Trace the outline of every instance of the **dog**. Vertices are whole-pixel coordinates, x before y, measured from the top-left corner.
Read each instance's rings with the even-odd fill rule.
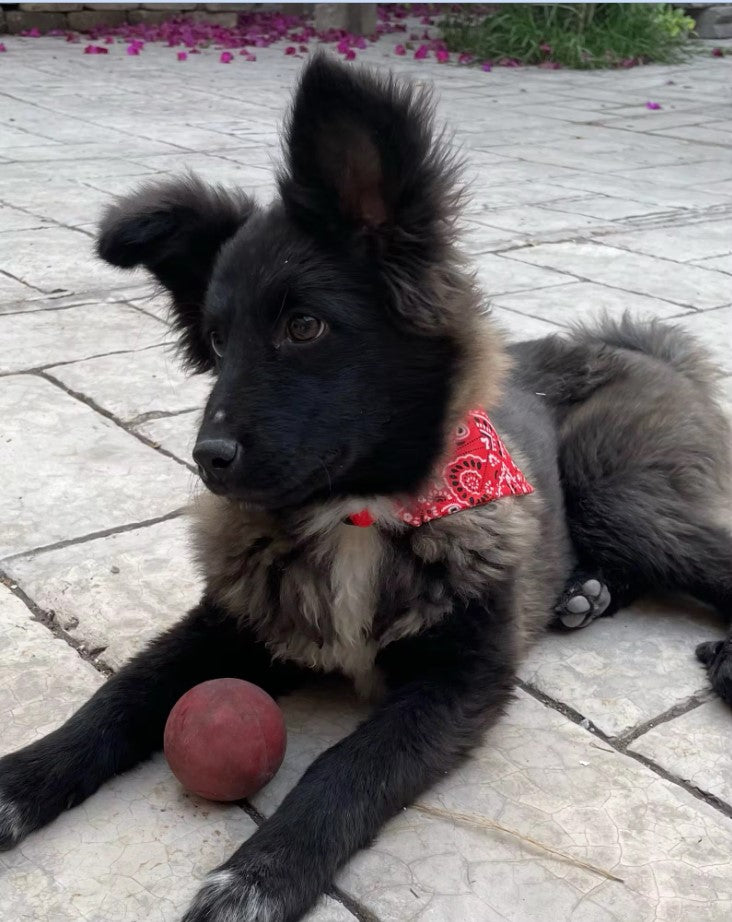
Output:
[[[729,427],[714,397],[715,371],[699,346],[677,329],[623,319],[507,348],[493,325],[458,244],[459,168],[446,143],[435,133],[429,92],[316,55],[303,72],[286,127],[278,199],[264,209],[241,192],[209,187],[193,177],[146,186],[108,209],[101,226],[97,252],[115,267],[145,267],[169,294],[183,354],[191,369],[216,373],[193,454],[205,486],[192,512],[197,556],[207,582],[200,604],[117,673],[61,729],[0,760],[0,845],[10,847],[161,747],[165,721],[176,700],[194,684],[217,677],[240,676],[278,696],[313,672],[341,672],[377,704],[354,733],[318,757],[273,815],[204,883],[185,916],[185,922],[295,922],[331,885],[338,869],[376,836],[384,823],[457,765],[493,726],[512,696],[518,661],[533,638],[549,626],[578,628],[657,588],[692,594],[728,618],[732,611],[732,538],[717,514],[730,481]],[[732,704],[732,639],[697,650],[719,695]]]

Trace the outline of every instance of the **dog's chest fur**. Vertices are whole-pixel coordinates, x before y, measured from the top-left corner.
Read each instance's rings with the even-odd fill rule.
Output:
[[[419,632],[442,619],[459,600],[484,599],[503,584],[511,585],[520,626],[526,632],[549,611],[543,592],[527,606],[515,591],[516,579],[537,556],[538,544],[544,540],[541,526],[543,503],[536,495],[505,499],[431,523],[420,528],[359,528],[343,523],[344,511],[335,504],[294,522],[285,522],[204,493],[199,499],[194,515],[197,550],[211,596],[250,627],[274,655],[324,672],[339,671],[351,677],[362,693],[374,691],[374,662],[379,649],[392,642]]]

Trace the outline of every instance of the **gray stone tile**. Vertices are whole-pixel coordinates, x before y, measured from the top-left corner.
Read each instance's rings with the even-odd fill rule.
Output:
[[[131,422],[149,414],[172,413],[190,409],[202,410],[211,388],[211,377],[207,375],[189,375],[184,373],[174,352],[170,345],[134,352],[103,356],[48,369],[48,375],[60,381],[73,392],[84,395],[122,421]],[[138,314],[144,324],[147,320]]]
[[[496,325],[505,335],[508,341],[523,341],[537,338],[562,331],[562,327],[553,322],[528,316],[524,314],[491,305],[488,314]]]
[[[62,361],[73,361],[109,352],[142,350],[162,343],[171,338],[169,328],[151,317],[147,317],[126,304],[106,303],[94,303],[57,310],[44,310],[0,316],[0,372],[11,372],[46,366]]]
[[[469,221],[463,221],[460,238],[462,247],[468,254],[477,255],[522,244],[525,242],[523,235],[477,222]]]
[[[488,299],[503,293],[567,284],[576,280],[565,272],[521,264],[515,260],[495,255],[484,255],[477,258],[472,262],[477,272],[477,279],[483,293]],[[515,253],[534,252],[534,248],[526,250],[512,251],[511,256]]]
[[[58,177],[50,173],[43,182],[27,182],[20,185],[11,181],[7,183],[0,173],[0,197],[10,205],[20,207],[40,217],[71,228],[97,221],[108,199],[108,193],[72,177]],[[63,274],[64,258],[68,260],[74,269],[76,279],[84,270],[84,266],[93,262],[91,237],[72,232],[70,238],[65,237],[63,241],[55,240],[53,250],[54,260],[58,260],[55,266],[43,267],[43,253],[26,252],[22,266],[25,272],[32,272],[35,276],[45,268],[46,273],[54,271]],[[54,287],[72,288],[65,280],[53,277]],[[14,258],[13,265],[21,265],[20,261]],[[114,271],[110,268],[106,268],[107,274]],[[26,250],[31,249],[26,240]],[[122,284],[118,279],[117,285]]]
[[[687,315],[679,323],[709,349],[710,354],[726,374],[732,374],[732,350],[729,345],[732,340],[732,305],[721,309],[693,315]],[[727,285],[726,292],[729,296],[731,286]]]
[[[714,257],[725,257],[732,258],[732,219],[708,221],[690,224],[677,223],[668,227],[638,230],[613,235],[605,239],[610,245],[622,247],[632,251],[679,262],[692,262]],[[727,288],[732,297],[732,280]],[[707,265],[703,268],[714,269],[714,266]]]
[[[88,236],[68,228],[50,227],[44,229],[20,231],[13,236],[12,259],[12,272],[15,277],[28,284],[48,292],[57,290],[82,291],[104,286],[119,287],[126,279],[122,272],[107,266],[93,254],[93,240]],[[45,215],[46,211],[36,212]]]
[[[53,611],[57,625],[69,635],[82,643],[87,651],[97,651],[95,659],[116,670],[150,640],[179,620],[200,598],[202,586],[193,558],[186,518],[177,518],[147,527],[119,533],[79,544],[14,559],[6,564],[5,570],[43,611]]]
[[[546,267],[583,277],[587,280],[624,289],[674,302],[684,307],[709,308],[727,304],[730,300],[729,277],[721,273],[626,251],[612,246],[593,242],[560,242],[517,250],[503,255],[525,263]]]
[[[570,189],[575,193],[582,191],[604,194],[611,193],[613,196],[670,208],[701,208],[705,206],[723,205],[729,203],[729,197],[722,192],[714,192],[704,191],[697,187],[691,188],[675,185],[668,185],[649,179],[627,178],[614,174],[611,180],[604,174],[577,171],[570,181],[558,175],[552,179],[552,183]]]
[[[0,270],[0,304],[12,304],[18,301],[26,299],[30,297],[36,296],[40,293],[33,288],[26,285],[22,282],[8,276]],[[0,306],[0,313],[2,309]]]
[[[603,314],[616,318],[622,316],[626,311],[637,317],[675,318],[688,310],[666,301],[590,282],[579,282],[574,284],[498,296],[491,303],[496,307],[501,307],[560,324],[592,320]]]
[[[419,801],[427,806],[496,822],[519,836],[406,809],[390,822],[369,850],[359,853],[340,874],[337,884],[360,901],[383,922],[481,922],[507,920],[542,922],[547,918],[594,922],[631,919],[635,922],[692,918],[701,922],[723,922],[732,900],[729,851],[732,833],[724,816],[633,760],[614,751],[560,715],[522,693],[480,749],[462,766]],[[322,720],[312,716],[324,703],[304,694],[283,701],[289,732],[288,754],[281,773],[258,799],[259,808],[269,814],[316,753],[341,737],[361,714],[346,701],[341,718],[328,698]],[[585,860],[624,879],[622,885],[572,864],[571,858]],[[568,861],[548,854],[521,837],[528,837],[570,857]]]
[[[192,452],[201,418],[200,410],[196,410],[150,420],[134,426],[135,431],[147,438],[156,445],[171,453],[181,460],[188,464],[192,464]]]
[[[628,748],[647,757],[673,775],[732,805],[732,750],[729,744],[731,715],[729,706],[718,699],[702,704],[691,711],[655,727],[634,741]]]
[[[723,625],[713,614],[691,603],[647,602],[618,613],[614,618],[601,619],[582,630],[566,633],[550,633],[541,638],[521,667],[520,674],[523,680],[539,691],[572,707],[609,736],[620,736],[688,698],[708,690],[706,675],[694,656],[694,650],[698,642],[723,637]]]
[[[587,195],[581,198],[568,200],[564,199],[546,203],[544,207],[548,209],[575,214],[585,215],[606,221],[620,221],[629,218],[664,213],[668,211],[662,206],[652,204],[646,201],[642,202],[626,198],[619,198],[609,195]]]
[[[55,637],[48,628],[36,621],[28,608],[4,585],[0,583],[0,627],[4,643],[0,646],[0,711],[3,729],[0,751],[2,755],[34,741],[54,729],[71,715],[101,683],[102,677],[90,664],[86,662],[64,641]]]
[[[45,222],[36,216],[27,213],[18,209],[7,206],[0,205],[0,234],[37,228],[45,226]],[[9,246],[10,238],[4,238],[0,237],[0,242],[5,246]]]
[[[569,235],[580,233],[601,225],[603,221],[580,214],[573,215],[532,205],[524,205],[507,209],[496,210],[485,214],[484,219],[486,223],[512,232],[517,236],[522,235],[529,239],[548,234],[563,232]]]
[[[715,183],[732,179],[732,164],[729,158],[711,159],[711,157],[700,162],[696,161],[687,163],[648,168],[640,168],[623,171],[622,175],[632,178],[642,179],[647,178],[655,182],[674,184],[686,186],[708,186],[713,187]]]
[[[704,259],[695,262],[696,264],[703,268],[712,269],[732,274],[732,255],[728,255]]]
[[[0,535],[0,557],[164,515],[181,507],[188,497],[193,475],[178,463],[149,448],[111,422],[50,383],[34,376],[18,375],[0,379],[0,414],[3,420],[3,436],[0,440],[0,467],[4,472],[4,526]],[[28,477],[28,458],[33,459],[33,475]]]

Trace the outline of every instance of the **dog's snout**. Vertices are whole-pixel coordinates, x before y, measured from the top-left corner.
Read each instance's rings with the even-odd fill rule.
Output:
[[[209,474],[216,476],[221,476],[232,466],[240,451],[240,447],[237,441],[227,438],[205,438],[198,441],[193,451],[193,458],[197,465]]]

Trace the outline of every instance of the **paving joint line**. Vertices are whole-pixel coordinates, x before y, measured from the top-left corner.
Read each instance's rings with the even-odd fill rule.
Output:
[[[11,593],[22,602],[32,615],[32,619],[46,627],[53,636],[65,642],[67,646],[74,650],[81,659],[88,663],[98,672],[107,679],[114,673],[112,669],[96,659],[106,648],[87,649],[82,641],[78,640],[72,636],[59,625],[54,612],[40,607],[32,599],[4,570],[0,567],[0,583],[6,586]]]
[[[0,566],[19,559],[79,545],[85,544],[98,539],[144,528],[182,517],[186,514],[188,507],[184,506],[159,516],[148,519],[96,531],[79,536],[28,549],[12,554],[0,559]]]
[[[56,379],[47,373],[56,368],[62,368],[96,359],[120,355],[134,355],[165,346],[173,346],[172,342],[157,343],[137,349],[125,350],[116,350],[104,353],[97,353],[65,361],[55,361],[51,364],[37,366],[0,372],[0,377],[9,377],[23,375],[37,375],[51,378],[53,384],[62,384]],[[15,316],[19,314],[34,314],[44,311],[23,311],[0,315],[1,316]],[[68,308],[52,308],[53,312]],[[100,408],[99,412],[107,412]],[[85,305],[73,305],[72,307]]]
[[[130,424],[118,418],[114,414],[100,406],[90,397],[67,386],[46,371],[41,370],[36,372],[28,372],[47,381],[80,402],[110,421],[120,429],[140,442],[160,454],[174,461],[191,472],[196,474],[196,468],[138,431],[132,428]]]
[[[543,692],[524,680],[518,679],[516,685],[536,700],[566,717],[596,738],[601,740],[614,751],[638,762],[665,780],[684,790],[698,800],[702,801],[728,818],[732,820],[732,806],[716,796],[667,771],[651,759],[625,747],[619,742],[619,738],[609,736],[591,721],[574,708]],[[696,704],[688,708],[693,711]]]

